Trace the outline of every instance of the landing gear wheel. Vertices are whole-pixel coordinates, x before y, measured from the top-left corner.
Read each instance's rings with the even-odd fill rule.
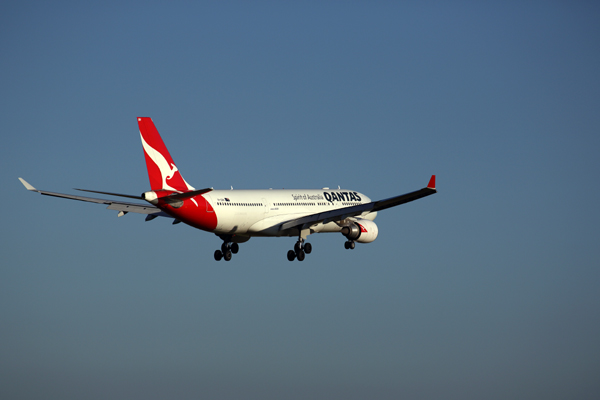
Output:
[[[344,243],[344,247],[345,249],[349,249],[349,242],[347,241],[345,242]]]
[[[304,251],[306,254],[310,254],[312,251],[312,245],[310,243],[306,243],[304,246]]]
[[[232,255],[231,251],[227,250],[229,251],[226,251],[223,255],[224,260],[226,261],[230,261],[232,257]]]
[[[349,248],[353,250],[354,248],[355,250],[355,242],[352,241],[351,243],[350,241]]]
[[[302,243],[299,241],[295,243],[294,248],[295,253],[297,253],[302,250]]]
[[[231,251],[233,254],[237,254],[239,250],[239,244],[237,243],[233,243],[231,246]]]
[[[354,249],[355,247],[355,242],[353,241],[346,241],[344,244],[345,249]]]
[[[229,247],[227,242],[224,242],[221,246],[221,251],[224,255],[229,249]]]
[[[214,254],[214,257],[216,261],[220,261],[223,257],[223,253],[219,250],[216,250]]]
[[[295,252],[293,251],[295,250],[289,250],[287,254],[287,259],[290,261],[294,261],[294,260],[296,256]]]
[[[303,250],[299,250],[301,251],[297,252],[296,256],[297,256],[298,261],[303,261],[305,258],[305,252]]]

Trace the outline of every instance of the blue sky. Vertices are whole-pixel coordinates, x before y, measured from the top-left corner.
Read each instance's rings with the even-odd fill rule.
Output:
[[[0,238],[0,372],[1,398],[330,398],[361,399],[598,398],[600,353],[599,191],[596,185],[600,139],[600,7],[592,2],[374,2],[255,2],[173,3],[146,2],[4,2],[0,7],[0,132],[0,170],[6,204]],[[215,263],[211,255],[221,242],[216,236],[159,219],[149,222],[132,213],[122,218],[102,206],[44,197],[26,191],[16,178],[21,176],[40,189],[71,193],[74,187],[137,194],[149,187],[136,121],[137,116],[152,117],[185,179],[195,187],[236,188],[315,188],[340,185],[378,199],[419,189],[436,173],[438,195],[379,213],[379,238],[352,251],[344,251],[342,235],[312,235],[313,253],[302,263],[289,263],[285,256],[295,239],[251,239],[229,263]]]

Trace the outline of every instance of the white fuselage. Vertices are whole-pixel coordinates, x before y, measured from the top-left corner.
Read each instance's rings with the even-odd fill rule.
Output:
[[[367,196],[357,192],[340,189],[333,190],[327,189],[285,189],[283,190],[214,190],[203,195],[213,208],[217,218],[217,225],[214,232],[218,234],[236,234],[250,236],[296,236],[298,231],[279,231],[279,225],[283,222],[313,214],[371,202]],[[341,227],[334,222],[320,223],[310,228],[310,233],[325,232],[339,232]],[[367,212],[359,218],[374,220],[377,212]]]

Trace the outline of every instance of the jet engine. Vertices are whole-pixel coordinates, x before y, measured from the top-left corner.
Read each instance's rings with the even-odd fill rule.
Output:
[[[377,226],[373,221],[362,219],[357,218],[349,224],[342,227],[341,232],[348,240],[355,241],[361,243],[368,243],[372,242],[377,238],[378,234],[378,230]]]

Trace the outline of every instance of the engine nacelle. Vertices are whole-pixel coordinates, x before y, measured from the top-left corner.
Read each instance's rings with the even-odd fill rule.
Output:
[[[377,238],[378,234],[378,227],[374,222],[369,220],[356,218],[357,220],[346,226],[342,227],[341,233],[348,239],[362,243],[368,243],[372,242]]]
[[[361,235],[361,231],[360,226],[356,223],[352,223],[352,224],[342,227],[341,232],[347,239],[351,240],[355,240],[359,239]]]

